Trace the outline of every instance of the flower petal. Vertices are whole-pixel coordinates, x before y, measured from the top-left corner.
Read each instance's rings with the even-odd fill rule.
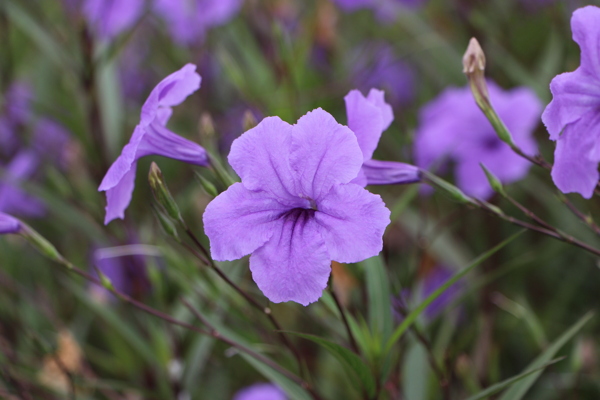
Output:
[[[315,214],[315,220],[320,226],[322,236],[324,240],[330,257],[335,261],[347,263],[360,261],[379,254],[383,245],[382,237],[386,227],[390,222],[390,212],[385,206],[380,196],[371,193],[356,184],[337,185],[317,204],[318,210]]]
[[[191,164],[203,166],[208,166],[208,160],[207,154],[204,148],[197,144],[174,133],[158,123],[152,123],[145,128],[145,133],[139,143],[135,157],[135,160],[148,155],[159,155]]]
[[[204,228],[207,236],[209,237],[212,257],[216,260],[235,260],[249,254],[266,243],[271,237],[278,224],[276,220],[290,209],[276,201],[268,192],[260,191],[251,191],[245,188],[242,183],[235,183],[209,203],[203,215]]]
[[[290,165],[298,178],[299,194],[303,197],[308,197],[316,201],[328,193],[334,184],[347,183],[358,176],[363,160],[363,156],[354,133],[347,127],[340,124],[327,112],[319,108],[304,115],[293,128],[290,161]]]
[[[130,167],[130,168],[114,186],[106,190],[107,206],[106,205],[105,226],[114,219],[118,218],[123,219],[124,217],[124,213],[131,200],[135,184],[136,169],[137,163],[133,162]]]
[[[345,97],[346,108],[348,123],[348,127],[354,132],[363,155],[363,160],[367,160],[372,158],[373,153],[376,149],[385,125],[384,116],[381,108],[363,96],[361,92],[357,90],[351,90]],[[381,100],[383,101],[383,95]]]
[[[556,186],[564,193],[577,192],[585,198],[591,198],[599,179],[598,168],[598,158],[595,149],[595,145],[600,139],[600,115],[593,111],[577,121],[566,126],[562,135],[558,138],[556,147],[554,164],[551,175]]]
[[[299,191],[296,184],[297,180],[290,167],[290,158],[292,135],[292,126],[277,117],[269,117],[264,119],[255,127],[247,131],[233,142],[228,159],[230,164],[242,180],[244,186],[250,190],[264,190],[269,192],[283,203],[297,202]]]
[[[7,214],[0,212],[0,234],[11,234],[18,233],[21,228],[21,222],[15,218]]]
[[[600,8],[595,6],[589,6],[580,8],[573,12],[571,23],[574,41],[578,43],[581,49],[581,67],[587,71],[590,75],[600,77]]]
[[[135,129],[131,139],[127,145],[125,145],[120,155],[111,166],[104,177],[99,187],[98,191],[105,191],[115,187],[132,168],[132,166],[137,160],[136,155],[139,144],[145,134],[144,128],[139,124]]]
[[[362,170],[366,177],[367,183],[369,185],[405,184],[418,182],[421,180],[419,170],[418,168],[412,165],[400,162],[372,160],[366,160],[363,165]]]
[[[455,174],[457,185],[465,194],[479,199],[486,200],[492,196],[494,192],[488,181],[484,172],[480,165],[480,159],[475,157],[470,158],[465,158],[459,161],[455,168]],[[487,164],[483,161],[481,161],[487,168]]]
[[[250,267],[254,281],[269,300],[276,303],[288,301],[294,301],[305,306],[318,300],[326,286],[330,273],[330,259],[318,226],[314,218],[314,210],[294,209],[278,220],[278,224],[273,230],[273,235],[268,242],[253,253],[250,259]]]

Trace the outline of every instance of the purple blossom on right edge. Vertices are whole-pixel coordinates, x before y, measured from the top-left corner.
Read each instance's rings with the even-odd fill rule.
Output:
[[[591,198],[599,179],[598,166],[600,159],[600,8],[593,6],[587,6],[574,11],[571,21],[573,39],[580,46],[581,52],[580,67],[574,71],[561,74],[555,77],[549,85],[553,98],[544,111],[542,119],[550,135],[550,139],[557,142],[552,177],[555,184],[564,193],[577,192],[585,198]]]
[[[419,122],[414,144],[416,162],[419,167],[429,169],[442,167],[447,161],[453,161],[457,186],[468,195],[481,199],[488,199],[494,193],[479,163],[484,165],[506,185],[524,178],[532,164],[513,152],[511,148],[499,139],[490,123],[476,104],[469,86],[461,88],[449,88],[429,103],[420,111]],[[494,108],[511,133],[516,144],[527,154],[534,155],[537,151],[537,145],[533,137],[534,130],[538,123],[542,108],[542,104],[531,89],[523,87],[505,91],[493,82],[488,82],[489,95]]]

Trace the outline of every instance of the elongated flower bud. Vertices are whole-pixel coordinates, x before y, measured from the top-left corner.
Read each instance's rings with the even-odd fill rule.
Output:
[[[167,186],[161,171],[156,163],[152,162],[149,173],[148,180],[154,196],[158,204],[160,204],[171,218],[176,221],[181,221],[182,219],[180,211]]]
[[[498,178],[487,168],[485,166],[483,163],[479,163],[484,172],[487,178],[490,185],[494,191],[504,196],[505,194],[504,188],[502,184]]]
[[[65,265],[69,265],[68,264],[62,255],[58,251],[54,245],[32,228],[25,224],[22,224],[19,233],[22,237],[26,239],[31,245],[43,255],[48,258],[52,260],[60,263]]]

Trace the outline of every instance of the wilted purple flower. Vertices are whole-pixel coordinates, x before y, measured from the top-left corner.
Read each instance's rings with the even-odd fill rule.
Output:
[[[417,165],[423,168],[438,167],[442,162],[450,160],[454,162],[457,185],[467,194],[482,199],[488,198],[494,193],[480,165],[481,162],[504,183],[512,183],[524,177],[527,173],[531,164],[516,154],[498,138],[492,126],[475,103],[469,87],[447,89],[440,95],[421,110],[414,146]],[[529,88],[518,88],[505,91],[492,82],[488,82],[489,94],[495,109],[513,136],[515,142],[526,154],[536,153],[537,146],[532,136],[540,115],[541,107],[540,101]]]
[[[389,45],[375,42],[362,47],[357,52],[352,63],[352,70],[353,80],[357,86],[361,91],[365,91],[373,87],[383,88],[391,98],[391,103],[396,106],[408,104],[413,100],[415,93],[415,74],[409,65],[401,60],[394,54],[393,50]]]
[[[286,400],[288,399],[285,393],[277,386],[273,384],[269,383],[257,383],[240,390],[235,394],[232,400]]]
[[[67,130],[60,124],[48,118],[42,118],[36,123],[34,136],[32,141],[32,145],[41,158],[43,158],[51,162],[59,167],[64,167],[66,154],[70,136]]]
[[[398,13],[408,8],[416,8],[421,6],[428,0],[334,0],[343,10],[350,12],[362,9],[371,9],[374,11],[377,18],[382,21],[392,21]]]
[[[0,212],[0,234],[13,234],[18,233],[21,229],[21,222],[15,218],[7,214]]]
[[[105,224],[116,218],[124,218],[124,213],[131,200],[135,181],[135,173],[138,159],[148,155],[159,155],[196,165],[207,166],[208,162],[206,151],[199,145],[173,133],[165,127],[172,113],[172,107],[179,104],[200,87],[201,77],[195,72],[196,66],[192,64],[187,65],[163,79],[152,91],[142,108],[140,122],[136,127],[132,137],[127,145],[123,149],[121,154],[111,166],[100,185],[99,191],[106,191],[107,201]]]
[[[351,90],[345,98],[348,122],[348,127],[354,132],[363,155],[363,165],[357,177],[352,182],[362,186],[371,185],[401,184],[418,182],[420,180],[418,168],[409,164],[397,162],[372,160],[372,156],[379,142],[382,132],[388,128],[394,118],[391,106],[384,101],[384,91],[371,89],[367,98],[358,90]]]
[[[370,193],[358,185],[350,183],[359,173],[363,160],[363,156],[354,134],[346,127],[337,123],[331,115],[321,109],[316,109],[299,119],[296,125],[290,125],[277,117],[268,117],[233,142],[228,161],[242,179],[217,197],[208,205],[203,216],[205,231],[210,240],[212,257],[216,260],[234,260],[251,253],[250,267],[254,281],[272,302],[294,301],[306,305],[318,300],[327,284],[331,269],[331,260],[347,263],[360,261],[378,254],[382,248],[382,235],[389,222],[390,213],[379,196]]]
[[[189,44],[202,41],[206,33],[209,29],[223,24],[230,20],[239,10],[242,6],[243,0],[156,0],[154,4],[154,8],[157,14],[165,19],[172,37],[179,44]]]
[[[554,97],[543,113],[542,119],[547,128],[551,139],[557,141],[552,177],[557,187],[564,193],[575,192],[590,199],[599,180],[598,167],[600,159],[600,7],[588,6],[574,11],[571,21],[574,41],[581,47],[581,64],[575,71],[561,74],[555,77],[549,86]]]
[[[84,0],[83,8],[83,12],[90,26],[99,37],[105,39],[112,39],[124,31],[132,27],[141,16],[144,10],[144,0]]]
[[[18,215],[33,217],[41,217],[45,212],[45,206],[41,201],[24,192],[20,187],[20,183],[30,178],[35,172],[38,166],[38,162],[36,154],[31,151],[26,150],[17,154],[6,167],[4,177],[0,182],[0,211]]]

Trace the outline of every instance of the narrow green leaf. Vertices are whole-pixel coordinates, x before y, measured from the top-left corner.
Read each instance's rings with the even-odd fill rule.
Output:
[[[531,375],[544,369],[550,365],[554,364],[564,359],[564,356],[553,360],[541,366],[512,377],[503,381],[493,385],[474,395],[468,398],[467,400],[480,400],[485,399],[490,396],[501,391],[506,388]]]
[[[418,341],[414,341],[407,350],[404,357],[403,364],[402,384],[405,400],[419,400],[428,398],[429,380],[431,369],[427,360],[427,351],[423,345]]]
[[[549,362],[564,345],[574,337],[593,316],[593,312],[588,312],[577,322],[556,340],[539,356],[525,369],[528,370],[538,368]],[[542,372],[541,370],[532,374],[513,386],[504,393],[500,399],[501,400],[521,400],[523,397],[540,376]]]
[[[370,396],[374,395],[376,386],[374,377],[369,369],[361,358],[350,350],[340,345],[317,336],[295,332],[286,332],[288,333],[296,335],[311,341],[321,346],[327,350],[333,355],[346,367],[356,375],[365,390]]]
[[[392,336],[388,341],[384,353],[390,352],[392,346],[399,340],[402,335],[415,321],[418,317],[425,309],[428,306],[448,288],[465,275],[492,255],[507,245],[523,233],[525,230],[521,230],[496,246],[478,257],[469,265],[455,274],[434,292],[423,301],[417,308],[407,315],[407,316],[394,332]]]
[[[360,263],[364,269],[368,295],[369,325],[374,332],[376,337],[380,337],[382,341],[386,341],[389,337],[392,331],[392,311],[390,289],[389,285],[390,281],[383,261],[379,255],[368,259]]]

